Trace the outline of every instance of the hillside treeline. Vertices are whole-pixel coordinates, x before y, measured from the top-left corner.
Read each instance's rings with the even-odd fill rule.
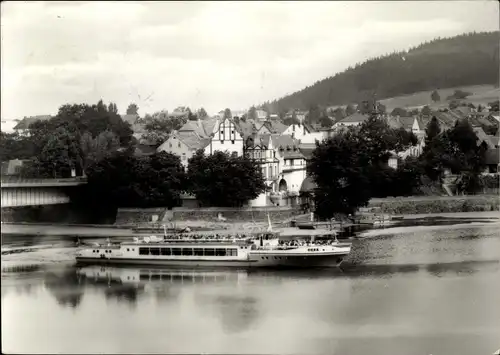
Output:
[[[292,108],[307,109],[312,105],[337,105],[358,102],[366,99],[376,93],[377,100],[422,91],[461,86],[489,84],[498,85],[499,77],[499,32],[484,32],[482,33],[471,33],[449,38],[433,40],[406,51],[399,52],[371,59],[323,80],[290,95],[269,103],[274,111],[279,112]]]

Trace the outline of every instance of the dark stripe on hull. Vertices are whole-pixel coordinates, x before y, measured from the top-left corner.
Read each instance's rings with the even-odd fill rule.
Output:
[[[317,256],[311,257],[297,256],[279,257],[267,256],[263,258],[255,256],[250,260],[224,260],[219,261],[215,260],[183,260],[147,259],[125,258],[88,258],[76,257],[77,264],[115,264],[138,265],[145,265],[175,267],[203,268],[210,267],[237,268],[311,268],[336,267],[341,264],[345,255],[326,255],[324,256]]]

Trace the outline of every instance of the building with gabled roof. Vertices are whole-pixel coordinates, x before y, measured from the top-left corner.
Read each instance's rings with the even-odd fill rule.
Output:
[[[182,132],[178,131],[176,132],[172,132],[168,139],[157,148],[157,152],[167,152],[179,156],[183,165],[187,168],[188,160],[200,149],[204,149],[210,142],[210,137],[200,137],[196,132],[192,131],[184,131]]]
[[[21,133],[26,132],[29,128],[30,125],[38,121],[45,121],[49,120],[54,116],[48,115],[35,115],[37,116],[33,116],[25,117],[16,124],[13,128],[13,129],[18,131]]]
[[[337,129],[339,128],[353,126],[358,126],[368,120],[369,116],[369,115],[356,112],[335,123],[333,127]]]
[[[204,148],[205,154],[211,155],[216,151],[226,152],[226,151],[237,156],[242,156],[244,153],[244,135],[239,126],[235,122],[233,119],[225,118],[217,119],[210,136],[210,143]]]

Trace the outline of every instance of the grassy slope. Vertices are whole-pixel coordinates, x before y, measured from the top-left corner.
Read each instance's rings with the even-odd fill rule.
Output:
[[[460,90],[473,93],[473,94],[463,101],[470,102],[477,106],[479,104],[484,106],[493,101],[499,99],[500,95],[500,88],[496,88],[491,85],[478,85],[476,86],[467,86],[454,88],[450,88],[438,90],[441,97],[441,101],[436,103],[432,102],[431,97],[430,98],[432,91],[427,91],[419,92],[409,95],[399,96],[382,100],[379,101],[387,107],[388,113],[397,107],[403,108],[410,107],[415,107],[428,105],[432,108],[447,107],[449,102],[445,99],[449,96],[452,95],[455,90],[460,89]]]

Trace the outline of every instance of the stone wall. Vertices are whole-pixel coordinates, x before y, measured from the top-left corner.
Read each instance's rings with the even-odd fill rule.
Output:
[[[140,209],[122,208],[118,209],[116,224],[128,224],[137,223],[141,224],[154,223],[153,218],[154,215],[158,216],[158,223],[173,221],[202,220],[212,221],[217,220],[219,214],[228,221],[267,221],[267,215],[269,214],[270,218],[275,221],[290,218],[295,215],[301,214],[300,208],[282,207],[228,208],[186,208],[180,207],[170,210],[163,208],[146,208]]]
[[[144,224],[157,222],[161,222],[164,218],[168,210],[167,208],[119,208],[117,212],[115,224],[137,224],[135,223]]]
[[[438,213],[468,212],[481,211],[498,211],[500,207],[500,199],[498,195],[470,195],[468,196],[459,196],[439,197],[435,196],[421,197],[403,197],[397,198],[375,199],[371,200],[368,207],[380,207],[380,212],[393,214],[397,215],[402,214],[415,214]]]

